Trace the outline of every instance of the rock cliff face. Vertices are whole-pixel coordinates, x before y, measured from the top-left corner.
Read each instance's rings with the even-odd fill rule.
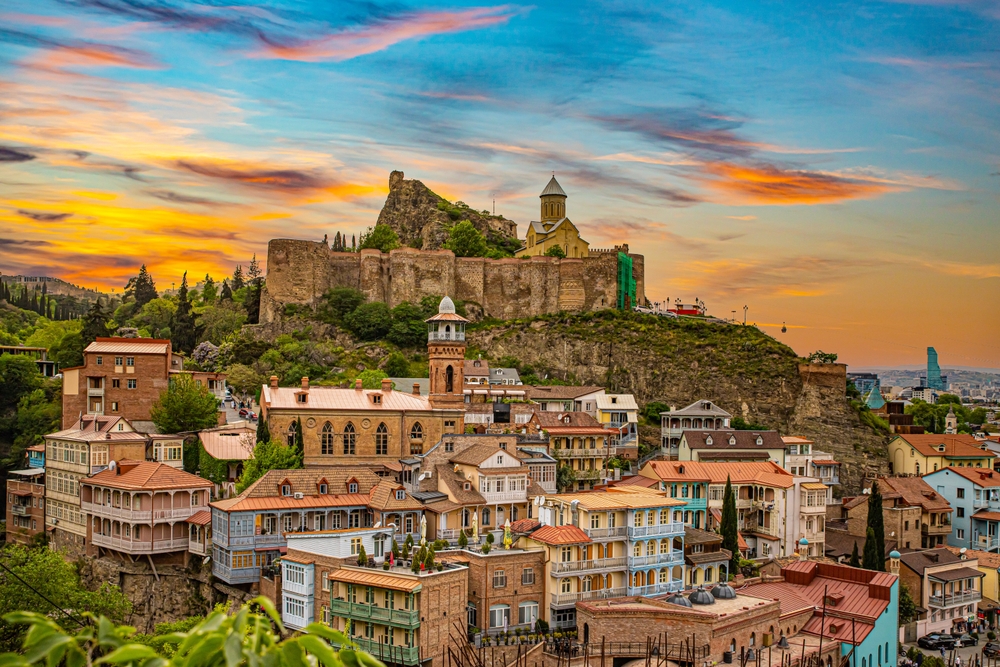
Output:
[[[390,191],[376,224],[386,224],[396,231],[402,244],[427,250],[439,249],[442,243],[447,240],[447,230],[459,221],[467,219],[484,235],[498,239],[517,238],[516,223],[501,216],[493,216],[464,207],[460,204],[452,204],[432,191],[419,180],[405,180],[403,172],[394,170],[390,175],[389,182]]]
[[[700,399],[710,399],[737,416],[763,423],[785,435],[801,435],[815,439],[817,449],[833,454],[842,464],[842,488],[845,494],[859,490],[866,471],[886,472],[886,440],[863,425],[845,397],[846,369],[843,365],[802,364],[792,350],[754,328],[605,311],[597,313],[556,315],[489,326],[476,326],[469,334],[469,343],[494,361],[509,356],[537,371],[577,383],[604,385],[610,390],[634,394],[641,405],[654,400],[680,407]]]

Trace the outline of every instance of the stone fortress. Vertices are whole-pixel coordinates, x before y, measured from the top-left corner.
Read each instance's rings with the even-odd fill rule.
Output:
[[[501,319],[512,319],[562,311],[589,311],[644,303],[644,256],[630,253],[627,244],[608,249],[589,248],[587,256],[575,258],[536,256],[525,259],[512,258],[498,259],[457,257],[449,250],[402,247],[385,254],[375,248],[355,252],[333,252],[326,243],[291,239],[275,239],[269,242],[266,285],[261,298],[261,323],[277,322],[287,304],[314,306],[330,288],[349,287],[362,291],[370,301],[382,301],[393,307],[405,301],[416,303],[426,296],[448,295],[458,300],[479,304],[484,315]],[[402,181],[402,172],[392,172],[389,200]],[[393,227],[392,220],[378,220]]]

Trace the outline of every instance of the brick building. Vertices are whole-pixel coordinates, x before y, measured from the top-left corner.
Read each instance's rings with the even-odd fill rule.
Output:
[[[931,487],[922,477],[881,477],[876,480],[883,502],[883,520],[885,527],[885,534],[891,536],[901,550],[943,546],[952,529],[952,508],[946,498]],[[863,494],[855,497],[842,499],[841,519],[845,521],[848,535],[864,538],[868,524],[868,509],[869,495]],[[859,549],[863,542],[862,538],[859,543]]]
[[[441,560],[464,563],[468,568],[468,598],[467,621],[470,626],[481,628],[488,633],[517,629],[530,630],[541,616],[541,610],[546,606],[545,549],[495,549],[486,554],[469,550],[442,551]]]
[[[27,469],[9,471],[7,480],[6,533],[7,541],[26,545],[31,543],[35,536],[43,531],[45,526],[45,468],[29,468]]]

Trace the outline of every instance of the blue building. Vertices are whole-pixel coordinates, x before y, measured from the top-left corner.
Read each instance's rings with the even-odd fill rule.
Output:
[[[952,530],[948,537],[948,545],[986,551],[1000,550],[1000,473],[987,468],[948,467],[923,476],[926,482],[950,503],[953,509]]]
[[[28,464],[29,468],[33,468],[44,469],[45,465],[45,444],[39,444],[27,448],[28,458]]]
[[[925,385],[929,388],[940,392],[946,390],[947,380],[947,376],[942,376],[937,353],[934,347],[927,347],[927,372]]]

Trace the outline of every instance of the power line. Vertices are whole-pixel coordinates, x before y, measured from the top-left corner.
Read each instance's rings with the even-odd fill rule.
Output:
[[[62,613],[82,627],[85,627],[87,624],[74,616],[39,591],[4,564],[0,562],[0,567],[18,580],[25,586]]]

